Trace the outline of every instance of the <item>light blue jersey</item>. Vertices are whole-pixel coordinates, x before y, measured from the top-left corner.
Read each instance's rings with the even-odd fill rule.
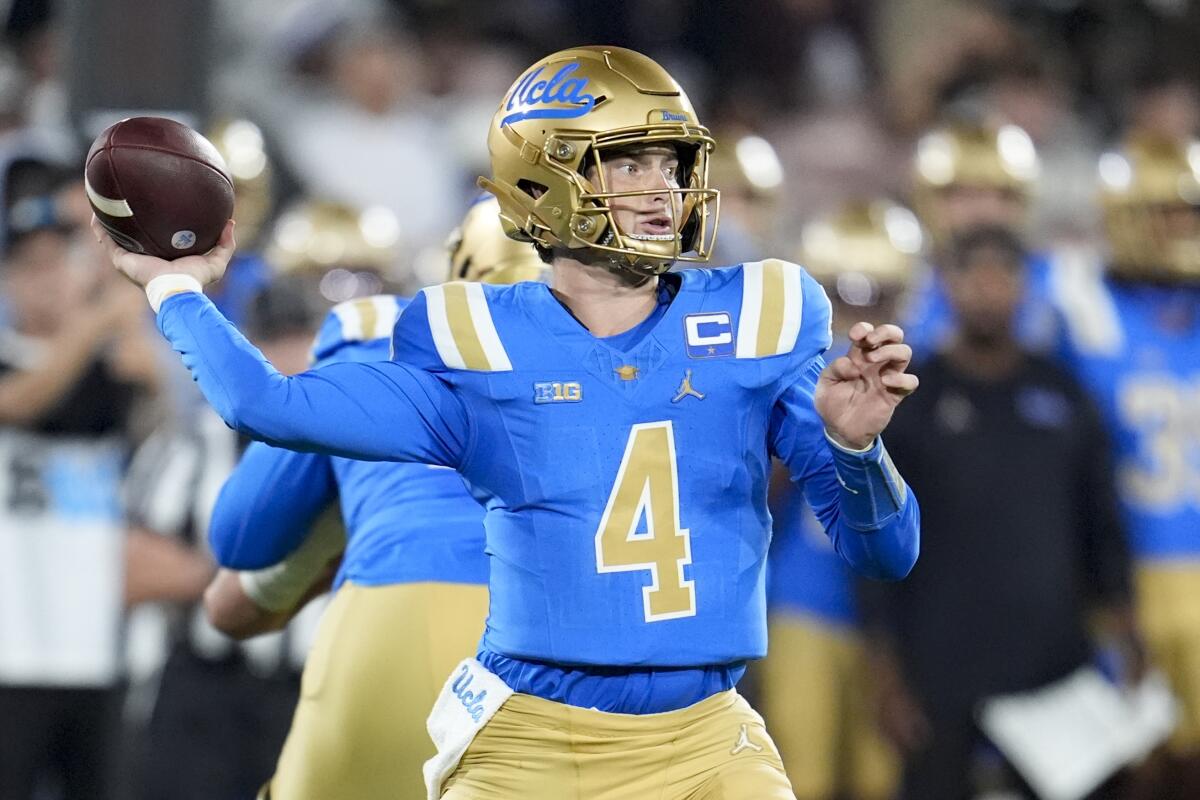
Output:
[[[830,625],[841,627],[853,627],[858,622],[853,573],[848,564],[833,549],[819,522],[799,492],[792,492],[776,518],[775,537],[770,550],[768,576],[768,604],[771,612],[814,618]]]
[[[1120,500],[1135,557],[1152,560],[1193,559],[1200,557],[1200,287],[1176,287],[1132,284],[1067,274],[1057,280],[1056,295],[1067,323],[1066,360],[1093,395],[1112,433]]]
[[[467,491],[459,474],[443,467],[357,461],[309,453],[298,453],[253,442],[219,496],[210,525],[210,544],[222,566],[238,569],[259,568],[280,561],[300,544],[315,519],[332,501],[339,500],[347,532],[347,547],[334,586],[348,580],[363,586],[429,582],[482,584],[488,581],[481,508]],[[389,357],[391,329],[406,300],[389,295],[349,301],[334,308],[325,320],[312,350],[316,369],[335,363],[383,361]]]
[[[277,374],[199,294],[180,294],[164,301],[158,323],[225,421],[259,440],[353,458],[419,461],[456,468],[485,503],[491,608],[482,650],[521,662],[624,668],[690,668],[741,663],[766,653],[765,570],[771,527],[765,492],[773,454],[788,466],[842,557],[868,576],[899,578],[909,571],[917,556],[919,516],[916,502],[878,441],[865,453],[849,453],[829,445],[812,398],[830,339],[828,301],[819,285],[795,265],[773,260],[728,268],[688,270],[662,278],[674,296],[642,335],[612,343],[593,337],[542,283],[501,286],[455,283],[424,289],[395,326],[392,362],[338,364],[290,378]]]

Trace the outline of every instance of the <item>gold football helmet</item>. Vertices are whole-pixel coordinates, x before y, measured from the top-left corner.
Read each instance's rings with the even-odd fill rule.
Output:
[[[912,211],[887,200],[880,199],[871,201],[850,201],[833,212],[816,218],[803,227],[801,236],[800,261],[813,276],[844,303],[858,307],[873,306],[882,298],[901,294],[911,286],[923,244],[921,228]]]
[[[681,88],[662,67],[644,55],[620,47],[590,46],[559,51],[537,62],[514,83],[494,116],[488,138],[493,176],[478,183],[498,198],[503,226],[509,236],[547,248],[568,248],[584,260],[606,260],[618,268],[645,275],[664,273],[674,261],[705,261],[711,252],[718,219],[718,192],[708,187],[708,157],[715,144]],[[671,143],[680,151],[680,187],[614,193],[607,188],[601,163],[606,154],[620,148],[655,143]],[[637,237],[619,230],[609,204],[615,198],[663,194],[668,191],[682,210],[674,233],[661,237]],[[597,166],[597,185],[584,177],[589,166]]]
[[[255,242],[271,210],[273,200],[271,164],[266,153],[263,135],[257,125],[247,120],[234,118],[220,121],[208,131],[207,136],[225,161],[233,181],[235,196],[235,218],[237,222],[239,240],[247,244]]]
[[[394,214],[382,207],[360,210],[349,205],[330,201],[312,200],[299,203],[282,212],[273,229],[265,257],[273,269],[280,273],[319,272],[335,267],[351,269],[368,269],[387,274],[393,267],[399,254],[400,228]]]
[[[485,193],[477,199],[447,242],[450,260],[449,280],[504,284],[542,280],[547,268],[530,243],[518,241],[507,237],[500,220],[500,207],[496,198]]]
[[[1200,141],[1179,142],[1168,139],[1141,137],[1127,141],[1121,149],[1101,156],[1098,169],[1105,228],[1111,252],[1109,269],[1112,273],[1136,279],[1200,282]]]
[[[918,140],[913,166],[914,179],[913,202],[917,212],[939,246],[946,244],[954,234],[953,224],[938,201],[947,190],[957,188],[989,189],[1012,194],[1023,204],[1027,204],[1032,187],[1040,172],[1040,163],[1032,140],[1024,130],[1013,124],[991,125],[957,123],[934,129]],[[981,223],[1012,224],[1010,220],[980,220]]]

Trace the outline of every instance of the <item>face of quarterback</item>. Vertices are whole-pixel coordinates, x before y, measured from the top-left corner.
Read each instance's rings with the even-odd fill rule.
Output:
[[[669,146],[649,145],[601,154],[605,188],[609,192],[624,192],[647,191],[644,195],[609,199],[608,204],[622,234],[636,239],[666,241],[673,240],[682,224],[682,197],[669,191],[680,187],[680,163],[676,149]],[[601,185],[597,168],[592,166],[585,171],[585,176],[598,191]]]

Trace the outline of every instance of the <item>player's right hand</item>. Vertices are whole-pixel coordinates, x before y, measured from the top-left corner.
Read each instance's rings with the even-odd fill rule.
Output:
[[[121,247],[109,235],[93,215],[91,226],[97,240],[105,250],[114,267],[137,285],[144,286],[157,276],[168,274],[182,274],[191,276],[205,286],[220,279],[233,255],[236,245],[233,232],[234,228],[233,220],[228,221],[216,246],[203,255],[189,256],[170,261],[147,255],[133,253]]]

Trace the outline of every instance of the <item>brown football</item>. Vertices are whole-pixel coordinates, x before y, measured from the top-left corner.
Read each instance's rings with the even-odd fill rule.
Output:
[[[217,243],[226,221],[232,217],[234,202],[233,186],[224,161],[212,143],[191,128],[170,119],[155,117],[133,117],[121,121],[104,130],[91,146],[85,164],[85,187],[91,206],[102,225],[124,249],[170,260],[207,251]]]

